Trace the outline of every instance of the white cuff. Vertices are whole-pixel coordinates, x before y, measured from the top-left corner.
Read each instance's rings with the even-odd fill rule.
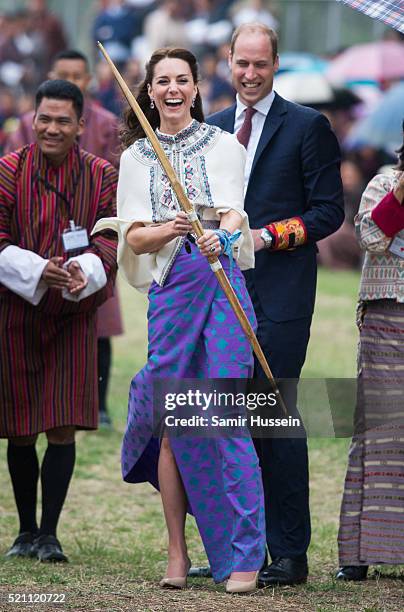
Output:
[[[107,284],[107,277],[101,259],[96,255],[92,253],[84,253],[84,254],[71,258],[62,266],[66,269],[71,262],[76,261],[80,266],[82,271],[86,277],[88,282],[87,286],[77,295],[71,295],[67,289],[62,289],[62,295],[64,299],[76,302],[88,297],[102,288]]]
[[[49,261],[31,251],[14,245],[10,245],[3,250],[0,254],[0,282],[10,290],[34,305],[38,305],[48,288],[45,282],[41,279],[43,271]]]

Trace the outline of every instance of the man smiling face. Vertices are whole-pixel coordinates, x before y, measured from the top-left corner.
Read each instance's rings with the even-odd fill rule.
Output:
[[[260,30],[243,30],[238,36],[235,42],[233,53],[229,57],[229,64],[231,69],[233,85],[237,91],[242,102],[248,106],[252,106],[272,91],[274,76],[279,67],[279,59],[277,55],[274,60],[271,41],[268,35],[264,32]]]
[[[35,133],[37,142],[43,153],[50,161],[53,165],[57,166],[61,164],[76,141],[77,136],[81,135],[83,131],[83,119],[78,117],[73,105],[72,100],[56,99],[52,99],[44,97],[40,103],[36,111],[33,122],[33,129]]]

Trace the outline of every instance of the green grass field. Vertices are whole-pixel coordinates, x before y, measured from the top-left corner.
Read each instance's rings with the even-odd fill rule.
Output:
[[[29,560],[0,561],[0,611],[7,610],[143,611],[223,611],[238,608],[248,611],[268,610],[329,612],[333,611],[378,612],[403,610],[403,575],[398,568],[383,568],[381,575],[373,570],[366,584],[339,584],[332,578],[338,562],[336,540],[339,510],[349,439],[313,438],[309,439],[311,470],[311,502],[313,529],[312,542],[309,552],[310,578],[307,585],[264,590],[245,597],[226,596],[223,585],[215,585],[209,580],[192,580],[188,590],[181,592],[159,590],[158,581],[165,569],[166,537],[159,496],[149,485],[129,485],[121,482],[119,457],[121,437],[125,425],[128,384],[134,373],[144,364],[146,356],[146,299],[121,283],[121,300],[123,304],[126,334],[114,340],[114,360],[109,403],[115,426],[112,432],[79,433],[77,437],[77,461],[75,473],[60,523],[59,536],[70,559],[69,565],[48,565]],[[309,350],[303,375],[308,378],[355,377],[357,335],[354,323],[358,273],[320,271],[318,297]],[[6,466],[6,443],[1,440],[0,497],[0,554],[4,553],[15,536],[17,528],[16,513]],[[9,593],[65,593],[65,603],[57,605],[6,603]],[[195,563],[207,563],[193,519],[188,519],[187,528],[191,557]],[[45,444],[42,439],[39,448],[42,455]]]

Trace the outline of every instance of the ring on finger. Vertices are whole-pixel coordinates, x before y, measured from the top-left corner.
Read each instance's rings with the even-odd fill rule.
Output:
[[[216,248],[215,245],[212,245],[210,248],[210,252],[215,252]]]

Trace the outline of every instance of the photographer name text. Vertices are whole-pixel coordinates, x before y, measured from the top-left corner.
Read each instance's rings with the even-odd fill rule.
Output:
[[[217,415],[204,416],[198,415],[193,415],[189,417],[177,417],[171,414],[165,417],[164,422],[167,427],[178,427],[197,428],[202,427],[233,428],[250,426],[251,427],[300,427],[301,424],[300,419],[290,416],[281,418],[271,417],[263,417],[259,415],[255,415],[251,414],[247,416],[238,415],[237,417],[221,417]]]

